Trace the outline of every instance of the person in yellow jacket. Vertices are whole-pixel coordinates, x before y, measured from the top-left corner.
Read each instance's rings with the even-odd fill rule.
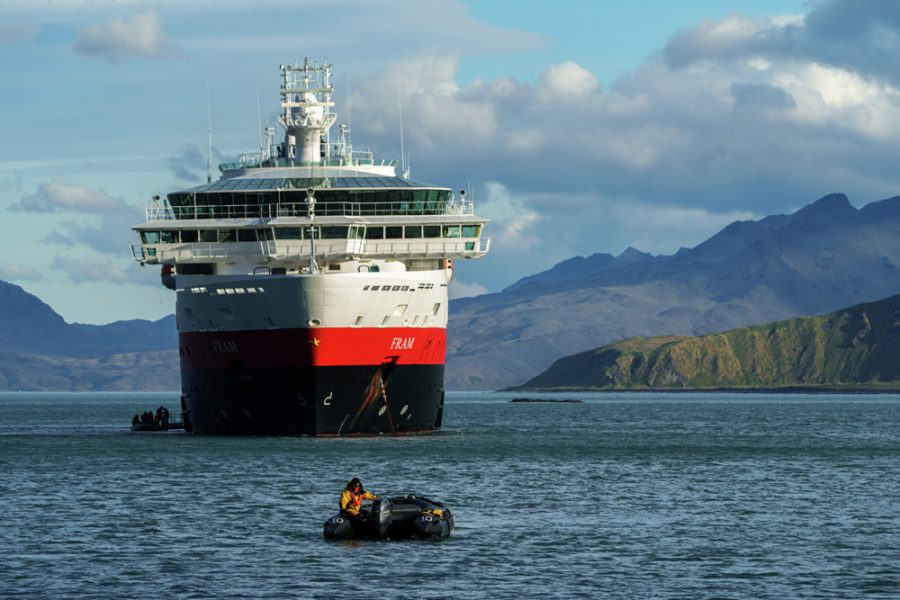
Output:
[[[345,490],[341,493],[340,500],[340,512],[346,515],[358,518],[364,517],[360,513],[361,504],[363,500],[374,500],[378,498],[377,495],[370,493],[362,487],[360,479],[355,477],[348,482]]]

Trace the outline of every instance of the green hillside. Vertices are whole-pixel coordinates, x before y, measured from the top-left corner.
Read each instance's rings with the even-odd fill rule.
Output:
[[[781,388],[786,387],[900,389],[900,294],[880,301],[862,304],[822,316],[799,318],[696,337],[633,338],[560,359],[547,370],[517,389],[656,389]]]

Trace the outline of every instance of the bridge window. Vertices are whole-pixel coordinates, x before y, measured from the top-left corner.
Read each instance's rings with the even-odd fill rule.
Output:
[[[214,243],[218,241],[217,230],[208,229],[210,230],[199,230],[199,238],[201,242]]]
[[[273,230],[269,228],[264,229],[260,229],[256,230],[257,234],[257,240],[274,240]]]
[[[348,227],[345,226],[341,227],[331,227],[323,226],[321,229],[321,235],[322,239],[346,239],[348,232]]]
[[[233,242],[237,241],[237,235],[236,230],[232,229],[227,230],[218,230],[218,242]]]
[[[405,237],[409,239],[420,238],[422,237],[422,226],[417,225],[415,226],[405,226]]]
[[[462,237],[467,238],[478,237],[479,233],[479,225],[462,225]]]
[[[385,239],[402,239],[403,235],[403,226],[393,226],[391,227],[385,227]]]
[[[255,230],[245,229],[237,229],[238,241],[243,242],[251,242],[256,241],[256,234]]]
[[[441,226],[433,226],[427,225],[423,227],[424,232],[423,237],[428,238],[441,238]]]
[[[142,231],[141,236],[142,242],[146,244],[155,244],[159,243],[160,236],[158,231]]]
[[[303,229],[300,227],[279,227],[274,229],[276,239],[285,240],[298,240],[303,239]]]
[[[181,242],[186,243],[193,243],[198,241],[198,230],[181,230],[180,234],[180,238]]]
[[[160,243],[175,243],[177,240],[177,231],[168,230],[160,231]]]
[[[453,225],[451,226],[443,226],[443,236],[441,237],[448,238],[460,238],[460,225]]]
[[[366,239],[384,239],[384,227],[377,227],[367,226],[365,235]]]

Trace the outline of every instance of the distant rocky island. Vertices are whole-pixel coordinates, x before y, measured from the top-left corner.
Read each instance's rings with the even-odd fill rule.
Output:
[[[674,336],[647,338],[636,337],[560,359],[544,372],[513,390],[568,391],[576,389],[615,390],[730,389],[795,389],[900,391],[900,294],[880,301],[862,304],[821,316],[793,319],[695,337]]]
[[[518,398],[514,398],[509,402],[514,403],[561,403],[565,404],[582,403],[585,401],[578,399],[569,399],[547,398],[536,398],[520,397]]]
[[[68,323],[48,305],[16,285],[0,281],[0,390],[27,391],[57,390],[62,391],[169,391],[181,389],[174,315],[155,321],[138,320],[120,321],[105,325]]]

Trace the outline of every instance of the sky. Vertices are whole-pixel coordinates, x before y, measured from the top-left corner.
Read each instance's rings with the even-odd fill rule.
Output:
[[[491,254],[478,261],[457,261],[451,295],[458,297],[496,291],[572,256],[624,252],[628,247],[663,255],[700,243],[731,222],[791,212],[831,192],[844,192],[857,207],[900,193],[900,3],[889,0],[638,0],[627,2],[456,0],[181,0],[172,2],[127,0],[3,0],[0,8],[0,277],[37,295],[70,322],[101,323],[134,318],[158,319],[174,311],[174,295],[160,286],[158,269],[135,264],[129,249],[150,198],[205,182],[210,120],[215,165],[257,148],[259,119],[273,123],[278,106],[279,64],[310,58],[334,64],[338,122],[350,121],[355,149],[370,149],[380,158],[400,158],[398,98],[402,101],[404,140],[415,180],[470,191],[477,213],[492,219],[483,235],[492,239]]]

